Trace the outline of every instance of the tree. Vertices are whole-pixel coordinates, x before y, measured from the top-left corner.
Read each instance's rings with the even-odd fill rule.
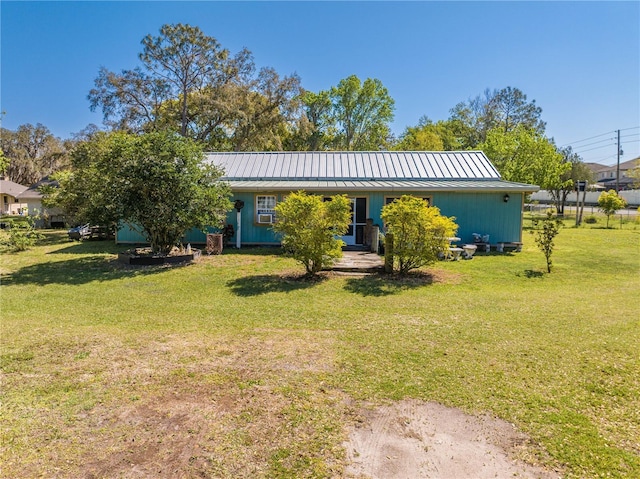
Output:
[[[368,78],[363,83],[355,74],[340,81],[337,86],[330,90],[334,120],[338,126],[337,131],[336,145],[337,149],[360,151],[365,150],[379,150],[387,146],[391,134],[389,123],[393,120],[394,102],[380,80]]]
[[[383,207],[381,216],[386,225],[387,234],[393,234],[393,244],[394,264],[400,274],[405,274],[412,270],[435,262],[440,254],[449,246],[448,238],[454,236],[458,227],[455,223],[455,218],[442,216],[438,208],[428,206],[423,199],[405,195]]]
[[[599,195],[598,202],[599,208],[607,217],[607,222],[606,227],[609,228],[609,223],[610,217],[616,213],[619,210],[625,207],[627,203],[623,198],[619,196],[615,190],[610,190],[607,192],[603,192]]]
[[[454,125],[448,121],[439,121],[435,123],[425,116],[421,117],[417,126],[413,127],[407,127],[394,147],[395,150],[406,151],[451,151],[460,149],[460,144],[456,136]]]
[[[165,86],[171,93],[173,98],[179,98],[181,102],[180,113],[180,134],[186,137],[188,121],[187,101],[190,92],[200,89],[211,77],[225,77],[229,74],[222,66],[228,55],[228,51],[222,49],[216,39],[206,35],[197,27],[182,24],[172,25],[165,24],[161,27],[159,37],[148,35],[142,40],[143,50],[139,57],[148,71],[153,73],[155,78],[165,79]]]
[[[345,243],[336,237],[346,234],[351,218],[351,204],[349,199],[344,195],[331,196],[330,201],[323,201],[322,197],[315,195],[308,195],[304,192],[298,192],[288,195],[286,199],[276,205],[276,222],[273,227],[276,232],[282,235],[282,245],[299,262],[304,265],[307,275],[315,275],[324,267],[332,265],[333,260],[342,256],[342,247]]]
[[[300,90],[300,79],[296,75],[281,77],[273,68],[263,68],[248,89],[244,96],[240,96],[243,100],[239,106],[239,115],[233,123],[233,133],[231,137],[233,151],[259,150],[263,151],[282,150],[282,129],[286,129],[289,123],[295,121],[298,110],[297,100]]]
[[[73,154],[73,169],[71,173],[59,176],[61,204],[75,205],[75,215],[84,220],[97,220],[102,224],[109,222],[123,222],[140,229],[150,243],[152,251],[157,254],[168,254],[188,230],[195,228],[205,231],[208,226],[220,227],[231,207],[229,199],[230,192],[227,184],[219,181],[222,171],[213,166],[204,164],[202,150],[194,141],[171,133],[151,133],[138,136],[118,132],[109,134],[97,134],[94,139],[79,146]]]
[[[488,132],[486,141],[477,146],[491,159],[503,178],[508,181],[520,182],[538,185],[541,189],[552,190],[563,188],[571,182],[563,176],[571,169],[571,164],[565,161],[560,153],[552,142],[539,133],[523,126],[519,126],[510,131],[505,131],[501,128],[496,128]]]
[[[485,89],[484,94],[458,104],[451,110],[450,120],[456,125],[458,136],[463,148],[475,148],[479,144],[486,141],[488,132],[495,129],[501,129],[505,134],[521,126],[543,135],[546,124],[540,120],[542,109],[535,105],[535,100],[528,102],[525,94],[518,89],[509,86],[500,90]]]
[[[11,181],[25,185],[30,185],[66,166],[68,159],[67,153],[61,141],[52,134],[47,127],[39,123],[34,126],[30,124],[21,125],[14,131],[0,128],[0,147],[4,154],[9,160],[9,164],[5,169],[5,173]]]
[[[212,37],[204,34],[199,28],[181,24],[161,26],[159,37],[148,35],[142,40],[143,50],[139,56],[142,65],[132,70],[125,70],[118,74],[102,68],[89,95],[91,109],[102,108],[105,123],[113,129],[131,132],[173,131],[198,141],[211,150],[276,149],[281,147],[280,134],[286,124],[296,120],[298,99],[300,92],[300,78],[296,75],[281,77],[271,68],[264,68],[257,72],[251,53],[245,49],[233,56]]]
[[[561,181],[556,188],[554,188],[549,191],[559,214],[564,214],[564,206],[569,195],[575,188],[579,181],[593,182],[593,172],[582,160],[579,155],[573,152],[571,147],[558,149],[563,157],[563,162],[569,164],[571,167],[560,176]]]
[[[354,74],[338,82],[338,86],[316,93],[305,90],[299,97],[303,115],[288,123],[292,126],[286,138],[286,143],[296,149],[307,151],[340,150],[350,150],[354,151],[387,149],[391,146],[392,136],[389,124],[393,120],[394,102],[380,80],[368,78],[363,82]]]
[[[542,222],[542,228],[535,233],[535,241],[538,247],[543,253],[545,255],[547,267],[547,272],[550,273],[552,265],[551,257],[555,245],[554,243],[554,239],[557,235],[562,224],[562,221],[555,217],[552,211],[547,211],[546,217]]]
[[[5,175],[6,170],[8,167],[10,163],[10,159],[5,156],[4,152],[1,148],[0,151],[0,174]]]
[[[320,151],[330,149],[335,140],[336,133],[336,128],[332,113],[332,103],[329,91],[321,91],[317,93],[306,91],[300,97],[305,115],[302,117],[307,120],[299,128],[299,134],[302,138],[301,149],[309,151]]]
[[[628,171],[627,176],[634,179],[633,186],[635,188],[640,188],[640,158],[635,160],[635,167]]]

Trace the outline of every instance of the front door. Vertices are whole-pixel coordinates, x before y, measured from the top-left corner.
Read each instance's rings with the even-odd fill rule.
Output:
[[[364,244],[364,228],[366,224],[367,211],[367,204],[365,196],[358,198],[350,198],[351,204],[351,221],[346,234],[342,238],[346,245],[350,246],[355,245],[360,245]]]

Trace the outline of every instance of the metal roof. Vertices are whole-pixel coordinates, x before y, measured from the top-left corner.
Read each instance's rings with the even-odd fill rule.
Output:
[[[428,180],[424,181],[416,180],[393,180],[365,181],[357,180],[353,181],[343,180],[294,180],[290,181],[266,180],[230,180],[229,183],[233,191],[292,191],[296,190],[315,191],[364,191],[379,190],[404,192],[417,191],[451,191],[482,192],[492,191],[531,192],[538,191],[539,187],[531,185],[497,180]]]
[[[497,170],[482,151],[417,152],[340,152],[333,152],[215,152],[206,154],[206,161],[223,168],[225,172],[223,179],[229,182],[233,190],[324,190],[341,191],[381,189],[403,191],[445,190],[488,191],[538,191],[536,186],[503,181]]]
[[[228,179],[358,179],[362,180],[397,179],[499,179],[500,175],[482,151],[422,152],[338,152],[219,152],[206,154],[207,160],[224,168]]]

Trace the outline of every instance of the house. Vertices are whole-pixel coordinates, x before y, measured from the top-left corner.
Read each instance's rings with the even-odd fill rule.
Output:
[[[276,245],[280,243],[271,226],[276,219],[275,206],[291,192],[301,190],[326,197],[337,194],[345,194],[351,199],[353,207],[352,223],[343,239],[347,245],[359,245],[364,243],[363,231],[368,218],[382,227],[381,212],[384,205],[405,194],[421,197],[439,209],[443,215],[454,216],[459,227],[457,235],[464,242],[472,242],[474,233],[490,236],[490,243],[522,241],[522,213],[525,194],[539,190],[537,186],[505,181],[482,151],[428,152],[218,152],[206,154],[206,161],[223,168],[225,172],[223,179],[229,182],[233,195],[232,201],[244,203],[240,212],[231,211],[226,222],[234,228],[236,243],[239,228],[241,245]],[[140,234],[126,227],[117,232],[116,241],[122,243],[135,243],[144,241]],[[204,233],[192,231],[185,237],[185,242],[204,243],[206,239]]]
[[[25,191],[28,187],[19,184],[3,178],[0,181],[0,197],[1,201],[0,208],[0,214],[13,215],[18,215],[22,213],[24,206],[18,199],[18,196]]]
[[[640,167],[640,157],[620,163],[619,168],[617,164],[609,166],[605,166],[594,163],[587,164],[592,170],[597,183],[604,189],[615,189],[617,185],[620,190],[626,190],[633,189],[638,180],[634,178],[630,175],[631,171]],[[618,167],[620,172],[620,178],[617,180]]]
[[[28,211],[29,215],[38,215],[39,217],[36,223],[37,227],[64,227],[65,223],[63,213],[59,208],[44,208],[42,204],[42,194],[39,189],[45,185],[49,185],[58,186],[57,181],[50,180],[48,176],[27,188],[17,196],[17,200],[22,204],[24,211]]]

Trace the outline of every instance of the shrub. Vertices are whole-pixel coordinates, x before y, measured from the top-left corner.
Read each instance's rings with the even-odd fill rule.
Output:
[[[596,224],[597,222],[597,218],[593,215],[589,215],[591,216],[586,217],[584,221],[588,224]]]
[[[552,265],[551,257],[555,245],[554,240],[555,236],[559,233],[559,230],[562,225],[562,221],[555,216],[553,211],[549,210],[544,220],[542,220],[542,228],[535,232],[535,241],[539,248],[543,253],[545,255],[547,267],[547,272],[550,273]]]
[[[43,235],[38,232],[35,227],[35,223],[38,218],[37,216],[24,215],[26,216],[20,218],[20,220],[12,219],[7,235],[3,239],[3,243],[11,250],[16,252],[20,251],[24,251],[35,245],[39,239],[43,239]]]
[[[387,232],[393,235],[393,246],[394,268],[401,274],[405,274],[412,270],[435,262],[439,254],[447,248],[449,243],[448,238],[454,236],[458,228],[452,217],[441,216],[438,208],[428,206],[423,199],[411,196],[405,195],[385,206],[382,211],[382,218],[386,225]]]
[[[276,205],[276,222],[273,227],[274,231],[282,235],[282,245],[295,259],[304,265],[307,275],[314,275],[324,267],[332,265],[333,260],[342,256],[342,247],[345,243],[336,237],[346,234],[351,218],[351,207],[350,200],[344,195],[331,196],[330,201],[323,201],[322,197],[315,195],[308,195],[304,192],[291,193],[284,201]]]
[[[607,222],[606,226],[609,227],[609,221],[611,216],[616,213],[616,211],[625,207],[626,206],[626,202],[623,198],[619,196],[617,192],[613,190],[609,190],[608,192],[602,192],[598,199],[598,204],[600,209],[607,217]]]

